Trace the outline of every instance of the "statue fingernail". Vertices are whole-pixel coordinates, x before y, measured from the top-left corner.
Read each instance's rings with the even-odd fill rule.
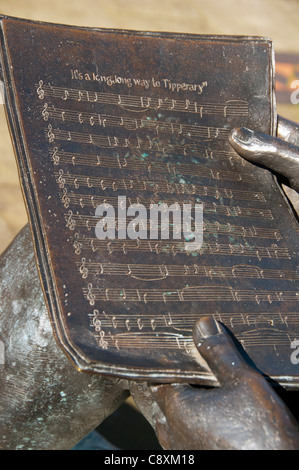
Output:
[[[204,317],[199,322],[198,321],[196,326],[197,330],[197,334],[202,338],[206,338],[219,334],[220,332],[216,322],[213,318],[209,317]]]
[[[245,127],[242,127],[242,128],[234,130],[232,134],[233,139],[242,143],[248,144],[249,143],[253,140],[254,136],[254,132],[251,130]]]

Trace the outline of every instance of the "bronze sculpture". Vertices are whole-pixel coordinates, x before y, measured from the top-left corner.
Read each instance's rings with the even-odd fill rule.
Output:
[[[237,448],[260,449],[299,448],[298,426],[273,389],[255,372],[250,371],[231,344],[230,339],[221,329],[215,333],[215,324],[205,323],[201,332],[195,330],[195,340],[209,361],[207,344],[213,347],[211,366],[221,379],[225,368],[228,374],[222,378],[235,377],[224,389],[200,390],[177,384],[159,386],[80,373],[75,370],[55,343],[38,281],[30,234],[27,226],[17,237],[1,259],[2,278],[7,280],[1,284],[1,340],[4,344],[6,361],[0,374],[2,431],[0,447],[4,449],[45,449],[70,448],[122,403],[130,391],[141,411],[156,429],[161,445],[168,449],[189,448],[228,449]],[[279,143],[279,158],[274,170],[284,175],[285,160],[289,159],[289,147],[293,151],[298,142],[296,126],[280,118],[277,135],[283,135],[291,144],[268,140],[269,144]],[[215,422],[221,422],[224,414],[227,418],[223,429],[215,427]],[[241,151],[246,158],[250,158],[250,148]],[[197,417],[192,407],[195,403],[200,412]],[[166,419],[174,414],[177,418],[175,423]],[[61,429],[60,417],[69,430]],[[186,418],[192,435],[186,433]],[[193,405],[188,408],[188,393]],[[236,372],[232,364],[239,362]],[[231,433],[232,429],[238,430],[237,436]],[[278,417],[274,424],[273,414]],[[295,186],[299,182],[296,175]],[[284,134],[289,128],[288,137]],[[292,175],[296,173],[297,164]],[[235,392],[239,392],[236,400]],[[255,155],[257,150],[255,141]]]
[[[201,120],[204,114],[211,115],[217,112],[222,119],[231,116],[249,117],[247,101],[233,100],[234,106],[230,110],[231,100],[226,100],[226,105],[209,105],[198,107],[198,101],[169,99],[168,93],[203,93],[207,86],[207,81],[197,85],[176,80],[172,64],[166,61],[169,77],[158,82],[164,88],[163,99],[154,93],[146,99],[144,96],[98,93],[97,91],[69,88],[66,82],[62,87],[53,86],[39,76],[35,88],[34,98],[27,90],[33,85],[30,75],[27,85],[22,82],[25,77],[23,59],[15,48],[14,20],[4,19],[4,31],[12,41],[3,43],[3,49],[9,46],[8,56],[20,66],[13,69],[7,65],[7,57],[3,57],[2,66],[9,92],[8,106],[10,119],[20,159],[24,189],[29,202],[36,250],[45,293],[52,314],[53,303],[64,301],[63,309],[66,321],[58,325],[60,317],[51,316],[52,325],[46,314],[33,258],[32,244],[27,227],[15,240],[2,259],[3,285],[1,286],[3,301],[1,306],[1,360],[3,361],[1,379],[3,422],[7,423],[2,435],[2,448],[69,448],[110,413],[131,393],[140,409],[157,431],[158,438],[165,449],[298,448],[298,427],[291,415],[272,389],[256,369],[252,369],[233,346],[223,325],[215,321],[213,311],[207,311],[209,317],[203,317],[194,329],[194,345],[191,337],[175,333],[178,325],[174,325],[174,333],[169,336],[174,353],[181,359],[177,370],[167,368],[162,370],[160,365],[153,373],[153,363],[141,364],[141,368],[135,368],[136,349],[127,367],[124,348],[119,355],[120,348],[125,346],[130,350],[130,341],[138,336],[140,340],[144,325],[137,309],[141,305],[144,310],[148,311],[148,300],[162,302],[162,311],[170,300],[178,302],[189,301],[192,308],[196,308],[195,300],[205,301],[204,293],[209,292],[209,303],[218,292],[218,283],[210,292],[209,286],[185,286],[185,289],[166,290],[145,289],[142,292],[137,288],[116,292],[109,286],[104,292],[100,284],[95,289],[89,281],[83,289],[82,308],[76,309],[75,321],[73,311],[65,308],[70,300],[70,292],[75,298],[79,290],[65,290],[62,295],[53,295],[56,280],[63,290],[69,279],[66,273],[71,272],[67,262],[62,262],[56,247],[56,232],[48,227],[56,227],[56,208],[62,219],[64,209],[68,209],[74,201],[83,208],[86,203],[95,208],[97,193],[87,193],[94,185],[104,194],[109,185],[112,192],[119,190],[119,180],[126,190],[137,187],[138,191],[154,190],[155,197],[160,190],[167,193],[175,190],[184,193],[190,187],[193,176],[190,167],[184,161],[190,150],[196,161],[196,151],[204,150],[193,143],[187,145],[185,139],[201,139],[211,147],[205,149],[204,157],[213,160],[218,150],[225,160],[211,162],[217,166],[211,170],[202,165],[197,178],[212,178],[212,186],[192,185],[193,194],[204,190],[204,196],[220,200],[234,197],[249,199],[252,195],[266,202],[261,192],[251,192],[215,185],[215,180],[232,179],[232,185],[248,184],[248,190],[261,178],[261,173],[251,166],[253,174],[248,175],[246,170],[239,173],[218,169],[217,162],[232,167],[235,154],[228,152],[228,127],[191,125],[189,120],[180,124],[179,121],[170,124],[165,118],[154,124],[147,119],[81,112],[81,101],[114,107],[127,113],[163,111],[164,113],[195,113]],[[289,260],[295,261],[295,254],[287,250],[297,243],[295,218],[290,217],[290,208],[277,192],[270,173],[264,173],[268,187],[275,191],[276,200],[281,202],[280,216],[292,225],[291,236],[293,244],[288,241],[289,247],[280,247],[275,243],[271,247],[263,244],[265,239],[274,237],[278,244],[283,237],[278,227],[254,227],[232,225],[230,222],[222,225],[218,221],[207,226],[208,235],[227,237],[227,231],[235,236],[262,239],[260,248],[243,245],[237,253],[235,242],[208,245],[217,249],[231,249],[231,255],[256,257],[260,261],[265,256],[276,262],[282,253],[285,270],[274,269],[266,263],[262,268],[246,266],[246,285],[252,288],[233,291],[220,283],[220,293],[216,300],[224,299],[234,305],[234,314],[242,318],[243,327],[249,326],[249,333],[262,332],[265,329],[270,333],[273,319],[270,322],[265,312],[259,315],[260,302],[284,302],[284,313],[288,313],[291,322],[276,309],[275,313],[280,320],[277,332],[285,336],[286,332],[295,335],[297,322],[296,312],[289,312],[296,306],[296,292],[292,289],[299,274],[290,268]],[[230,143],[240,155],[284,174],[296,190],[299,189],[297,180],[298,137],[296,137],[296,127],[280,119],[278,123],[278,133],[292,144],[288,144],[243,128],[232,133]],[[258,85],[263,92],[264,100],[255,101],[256,95],[251,96],[251,106],[260,105],[257,121],[264,132],[273,132],[276,119],[272,100],[272,86],[271,46],[267,40],[254,40],[257,49],[261,47],[257,62],[261,59],[267,70],[267,80],[264,84],[259,77]],[[120,328],[117,318],[93,308],[90,325],[86,325],[85,299],[91,307],[97,306],[96,301],[124,302],[122,308],[135,301],[134,327],[137,330],[129,335],[132,325],[129,317]],[[139,180],[116,179],[119,171],[127,171],[127,156],[119,155],[129,148],[133,153],[133,167],[137,162],[144,176],[162,168],[167,170],[174,181],[159,181],[154,187],[148,186],[144,178],[142,188]],[[87,365],[71,354],[79,370],[80,367],[98,372],[108,372],[116,377],[110,378],[76,372],[58,349],[50,330],[53,325],[60,342],[70,353],[72,341],[66,342],[68,328],[74,333],[73,339],[79,342],[79,357],[83,348],[87,350]],[[279,372],[262,351],[272,379],[289,386],[297,386],[298,373],[285,348],[280,357]],[[72,66],[70,80],[101,82],[104,87],[114,85],[131,88],[133,78],[85,73]],[[269,208],[230,207],[211,203],[209,209],[227,216],[274,218]],[[266,274],[266,279],[274,279],[279,274],[290,287],[285,292],[266,290],[256,294],[249,280],[251,276],[258,279]],[[26,161],[27,153],[22,153],[23,133],[16,124],[15,117],[20,115],[13,107],[22,102],[26,132],[32,138],[30,149],[34,159]],[[103,166],[105,178],[100,181],[85,173],[75,175],[64,169],[69,165]],[[91,145],[106,149],[100,156],[65,152],[65,145]],[[183,153],[176,164],[184,164],[184,171],[191,173],[189,183],[179,181],[171,159],[165,164],[164,159],[172,158],[171,152]],[[48,44],[48,34],[54,34],[51,27],[33,24],[24,41],[34,40],[40,36]],[[35,223],[34,216],[40,216],[34,196],[27,185],[29,175],[33,185],[42,185],[38,197],[44,217],[44,226]],[[239,40],[212,38],[212,44],[222,51],[222,40],[228,44],[222,56],[234,59],[234,50]],[[199,389],[193,386],[179,385],[175,382],[186,378],[203,380],[219,387],[212,390]],[[254,321],[258,327],[251,329],[251,309],[246,317],[236,311],[237,302],[247,308],[246,300],[255,303]],[[75,108],[61,109],[42,101],[45,98],[76,101]],[[72,258],[81,253],[87,238],[78,232],[73,240]],[[67,229],[71,231],[83,222],[78,211],[77,220],[70,209],[65,220]],[[154,146],[158,156],[153,167],[138,160],[149,157],[139,149],[145,146],[150,153]],[[222,266],[221,274],[230,272],[236,284],[245,266]],[[104,134],[76,132],[82,125],[95,126],[95,118]],[[149,273],[131,272],[131,264],[127,264],[127,274],[144,282],[157,280],[149,278]],[[157,75],[150,81],[134,78],[135,86],[158,88]],[[152,35],[155,52],[173,37]],[[153,309],[149,329],[154,342],[159,335]],[[84,281],[88,276],[87,263],[93,263],[82,257],[78,270]],[[65,165],[54,173],[54,185],[43,187],[43,182],[51,176],[51,166]],[[147,137],[133,139],[121,133],[147,130]],[[100,267],[111,274],[109,257],[114,251],[108,243],[107,262]],[[73,192],[68,192],[67,185],[85,188],[79,198],[70,200],[79,196]],[[111,138],[105,128],[120,127],[120,134]],[[54,128],[49,119],[67,124],[68,129]],[[32,133],[31,119],[39,121],[39,133]],[[154,378],[166,382],[171,377],[172,385],[153,385]],[[109,366],[109,355],[114,347],[121,368],[115,358]],[[184,265],[186,276],[198,275],[198,264],[194,272]],[[163,316],[166,328],[173,327],[172,317]],[[58,183],[62,206],[51,204],[57,196]],[[54,276],[44,257],[51,253]],[[66,434],[59,423],[62,416],[70,431]],[[158,278],[165,279],[169,272],[164,265]],[[85,230],[91,231],[91,218],[84,219]],[[58,46],[49,52],[54,63],[58,52]],[[32,99],[43,105],[38,107],[28,106],[28,100]],[[13,92],[14,80],[19,81],[18,97]],[[40,248],[47,237],[52,240],[44,251]],[[47,145],[40,146],[41,135],[45,133]],[[91,246],[93,252],[100,250],[93,239]],[[37,227],[43,231],[47,227],[46,237],[43,239]],[[174,244],[168,255],[177,256]],[[184,319],[189,319],[186,303],[184,307]],[[223,142],[212,148],[218,136]],[[59,228],[64,237],[68,233],[65,227]],[[147,378],[148,382],[135,382],[134,379]],[[212,279],[214,270],[204,273]],[[104,273],[92,273],[98,284],[98,276]],[[170,141],[159,133],[172,135]],[[126,247],[122,246],[122,256],[127,255]],[[232,329],[235,315],[229,318]],[[59,148],[56,140],[66,142]],[[160,254],[157,246],[153,259]],[[73,51],[70,40],[66,48]],[[43,157],[50,154],[51,163]],[[150,354],[142,359],[145,361],[152,358]],[[98,31],[99,37],[105,37],[105,33]],[[149,40],[149,35],[143,38],[144,44]],[[252,53],[250,41],[245,41]],[[49,64],[44,63],[43,74]],[[278,166],[273,166],[279,155]],[[170,41],[170,50],[176,44]],[[44,60],[44,55],[39,55],[39,60]],[[195,310],[190,317],[195,320]],[[37,165],[34,172],[30,165]],[[286,227],[280,226],[285,235]],[[61,276],[61,268],[67,271]],[[184,38],[187,42],[195,38]],[[81,49],[83,42],[77,41]],[[234,66],[242,71],[238,63]],[[20,270],[20,259],[24,259]],[[90,326],[96,330],[91,334]],[[251,75],[246,75],[250,83]],[[34,117],[29,110],[34,109]],[[143,343],[136,341],[138,347]],[[185,325],[179,325],[180,331]]]
[[[77,369],[126,378],[217,385],[217,381],[194,347],[192,339],[193,323],[201,316],[210,316],[228,326],[261,372],[281,385],[294,388],[299,384],[298,370],[289,359],[290,345],[298,335],[297,248],[297,224],[290,207],[271,173],[240,158],[228,143],[229,129],[242,125],[273,135],[276,123],[274,84],[273,44],[269,38],[189,35],[78,28],[4,17],[0,21],[2,32],[2,74],[6,92],[7,111],[34,243],[38,269],[55,337]],[[200,224],[195,213],[201,207],[205,219]],[[187,207],[193,207],[192,215],[183,213]],[[178,215],[169,219],[176,206]],[[139,210],[146,215],[134,217]],[[35,55],[27,54],[33,46]],[[157,211],[152,221],[152,208]]]
[[[217,325],[207,318],[203,326],[199,324],[195,325],[194,337],[199,350],[215,372],[223,386],[223,390],[195,390],[187,386],[176,385],[149,387],[144,389],[143,393],[156,399],[163,413],[162,417],[157,415],[156,428],[161,444],[168,448],[176,449],[181,448],[217,449],[221,448],[250,449],[298,449],[298,424],[288,412],[284,403],[276,400],[275,393],[256,371],[250,370],[247,363],[238,354],[223,326]],[[234,129],[230,136],[230,143],[240,155],[253,162],[269,167],[276,173],[285,177],[292,188],[298,191],[299,175],[299,138],[298,125],[278,116],[277,138],[243,129]],[[233,415],[238,416],[238,421],[234,421]],[[146,410],[146,403],[141,400]]]

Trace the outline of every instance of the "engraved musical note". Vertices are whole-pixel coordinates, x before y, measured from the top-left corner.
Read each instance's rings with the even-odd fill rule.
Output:
[[[106,125],[106,120],[107,122],[106,118],[102,119],[100,113],[98,116],[99,125],[103,126],[105,129]]]
[[[184,339],[183,346],[184,344],[185,351],[188,355],[192,352],[192,348],[191,344],[190,344],[185,340]]]
[[[109,253],[110,254],[114,253],[113,252],[113,249],[112,242],[107,242],[107,249]],[[93,251],[96,251],[94,248]]]
[[[141,97],[141,106],[144,108],[149,108],[150,106],[150,104],[152,100],[152,98],[148,97]]]
[[[85,224],[89,232],[91,230],[90,221],[87,219]]]
[[[62,95],[62,100],[66,101],[68,99],[69,95],[69,91],[65,89],[64,92],[63,97]]]
[[[90,200],[91,200],[92,207],[95,209],[97,206],[97,204],[94,199],[94,196],[91,196]]]
[[[191,103],[190,100],[186,99],[185,110],[189,110],[188,109]]]
[[[156,109],[160,109],[162,107],[164,100],[163,100],[159,98],[158,99],[158,104],[156,105]]]
[[[98,94],[96,92],[92,92],[86,91],[86,93],[87,101],[92,103],[97,102],[98,98]],[[93,94],[93,99],[92,97]]]

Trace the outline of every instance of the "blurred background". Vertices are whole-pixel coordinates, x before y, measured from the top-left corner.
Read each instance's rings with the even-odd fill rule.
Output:
[[[0,0],[0,14],[35,20],[82,26],[139,30],[162,31],[205,34],[254,35],[270,37],[274,42],[276,54],[276,75],[277,113],[287,118],[299,122],[299,104],[291,104],[292,85],[299,78],[299,0],[154,0]],[[27,222],[27,216],[21,192],[15,160],[5,116],[4,106],[0,104],[0,255],[18,232]],[[117,447],[132,449],[132,441],[137,449],[152,449],[159,448],[151,429],[143,422],[143,418],[135,412],[134,407],[130,402],[104,423],[98,431]],[[105,441],[98,442],[98,435],[87,436],[85,448],[105,448]],[[125,423],[125,433],[119,423]]]
[[[255,35],[266,36],[273,39],[276,53],[276,84],[278,107],[278,113],[285,117],[299,122],[299,104],[292,104],[290,99],[292,91],[291,85],[299,76],[299,0],[221,0],[142,0],[4,0],[0,0],[0,14],[42,21],[83,26],[140,30],[166,31],[204,34]],[[4,106],[0,104],[0,254],[5,249],[17,233],[27,222],[27,216],[21,193],[15,161],[5,117]]]

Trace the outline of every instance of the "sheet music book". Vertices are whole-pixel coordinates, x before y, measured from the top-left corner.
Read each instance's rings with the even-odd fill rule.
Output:
[[[33,237],[40,277],[56,339],[78,369],[129,378],[166,382],[177,381],[217,385],[217,381],[193,344],[192,327],[199,317],[211,315],[229,328],[253,365],[272,381],[295,389],[299,384],[299,366],[296,362],[299,339],[298,312],[298,222],[275,178],[269,171],[247,162],[235,153],[227,141],[231,128],[242,126],[275,135],[276,121],[273,46],[268,38],[195,35],[73,27],[1,17],[1,73],[4,84],[7,114]],[[202,243],[195,243],[196,210],[202,208]],[[182,225],[184,210],[189,224]],[[170,209],[179,208],[175,216]]]

